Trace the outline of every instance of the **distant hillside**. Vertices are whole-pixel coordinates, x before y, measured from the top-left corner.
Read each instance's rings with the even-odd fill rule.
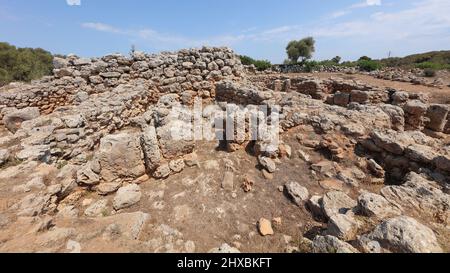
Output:
[[[51,53],[45,50],[39,48],[35,49],[31,48],[17,48],[7,43],[0,42],[0,86],[1,86],[13,81],[29,81],[40,78],[46,75],[50,75],[52,73],[53,65],[53,57]]]
[[[446,69],[450,69],[450,51],[435,51],[431,52],[411,55],[401,58],[390,58],[378,60],[385,66],[392,67],[418,67],[425,68]]]

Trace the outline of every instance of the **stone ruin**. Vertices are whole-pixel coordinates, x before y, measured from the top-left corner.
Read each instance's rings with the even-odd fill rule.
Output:
[[[174,140],[171,134],[173,130],[182,130],[183,122],[191,123],[194,117],[189,114],[175,118],[170,114],[172,107],[183,105],[193,107],[195,99],[203,98],[203,119],[215,112],[225,112],[230,105],[254,108],[263,105],[279,110],[281,136],[288,136],[297,128],[308,128],[320,139],[309,139],[304,135],[296,137],[301,144],[326,156],[330,162],[311,162],[307,153],[299,150],[299,156],[310,165],[313,173],[344,184],[354,189],[360,188],[361,184],[382,185],[381,194],[365,193],[356,201],[339,191],[332,191],[323,196],[310,197],[307,189],[295,183],[286,186],[286,190],[298,205],[307,207],[314,217],[328,223],[328,235],[315,238],[310,244],[312,251],[325,253],[330,246],[346,252],[390,250],[396,252],[431,252],[442,251],[431,230],[409,217],[390,218],[410,209],[430,217],[439,216],[443,223],[448,224],[450,200],[448,193],[450,178],[450,105],[429,104],[425,95],[375,87],[360,82],[333,78],[320,80],[312,77],[289,77],[281,75],[248,75],[238,57],[228,48],[205,48],[153,55],[137,52],[130,58],[120,55],[109,55],[101,58],[87,59],[72,56],[54,59],[54,75],[28,84],[13,83],[0,89],[0,104],[2,124],[11,134],[0,138],[0,165],[6,165],[10,162],[39,162],[58,166],[61,170],[49,190],[32,194],[20,202],[17,209],[20,216],[36,216],[59,212],[65,209],[61,204],[79,189],[105,196],[116,193],[114,209],[119,211],[136,203],[140,198],[139,183],[153,179],[166,179],[198,164],[195,139]],[[281,158],[292,155],[291,147],[282,141],[276,144],[269,139],[250,141],[247,136],[238,136],[232,140],[226,140],[226,148],[229,153],[250,148],[251,154],[257,158],[265,177],[271,177],[276,171]],[[425,245],[386,238],[386,225],[401,228],[407,234],[414,227],[421,231],[430,242]],[[356,218],[361,216],[379,218],[387,221],[368,233],[358,235],[358,240],[350,246],[347,242],[355,240],[358,230]],[[338,212],[344,207],[348,211],[354,208],[356,215]],[[232,172],[234,167],[226,165],[227,171]],[[266,116],[273,127],[273,120]],[[125,195],[131,198],[120,199]]]

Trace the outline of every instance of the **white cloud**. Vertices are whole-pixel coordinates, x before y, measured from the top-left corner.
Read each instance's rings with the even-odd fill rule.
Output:
[[[119,29],[109,25],[101,23],[97,23],[89,22],[88,23],[84,23],[83,22],[82,27],[92,29],[103,32],[116,33],[123,33],[123,31]]]
[[[81,0],[66,0],[66,3],[71,6],[80,6],[81,4]]]
[[[164,49],[174,47],[197,47],[205,45],[225,45],[230,46],[243,40],[248,36],[243,34],[239,35],[222,35],[204,38],[205,39],[195,39],[179,35],[163,33],[157,31],[149,28],[135,29],[124,29],[115,27],[104,23],[94,22],[81,23],[82,27],[102,32],[124,35],[134,39],[139,39],[150,43],[154,46]]]
[[[342,17],[351,13],[355,10],[357,9],[373,7],[380,6],[382,6],[382,0],[365,0],[365,1],[354,4],[341,10],[336,11],[329,16],[332,18],[337,18]]]
[[[367,7],[368,6],[381,6],[382,2],[381,0],[366,0]]]

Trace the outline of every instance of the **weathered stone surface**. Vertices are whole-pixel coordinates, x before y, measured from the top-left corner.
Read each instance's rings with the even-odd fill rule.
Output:
[[[105,216],[105,215],[107,212],[107,208],[108,200],[106,199],[102,199],[89,206],[85,211],[85,215],[89,217],[98,217]]]
[[[115,192],[119,189],[122,184],[121,182],[112,182],[108,183],[102,183],[96,187],[96,191],[101,195],[107,195]]]
[[[450,196],[442,191],[439,185],[435,182],[427,179],[416,173],[412,172],[406,176],[404,184],[397,186],[389,186],[385,187],[381,190],[381,194],[390,202],[398,205],[404,208],[408,208],[420,214],[426,214],[431,216],[437,213],[444,213],[445,217],[443,218],[447,218],[449,214],[448,208],[450,207]]]
[[[396,252],[409,253],[440,253],[442,250],[433,231],[429,228],[421,224],[411,217],[401,216],[382,222],[368,237],[379,242],[382,247]]]
[[[258,221],[258,229],[261,235],[264,236],[272,235],[274,234],[274,230],[273,232],[271,221],[270,221],[266,219],[262,218]]]
[[[434,159],[434,163],[438,169],[443,170],[449,172],[450,172],[450,155],[445,155],[447,156],[439,156]]]
[[[397,216],[401,214],[401,210],[385,199],[383,196],[372,193],[364,193],[359,196],[358,201],[358,208],[360,212],[364,215],[370,217],[375,217],[379,219],[383,219],[394,216]]]
[[[130,207],[139,202],[141,198],[141,191],[139,186],[135,184],[131,184],[123,187],[118,190],[114,199],[113,202],[114,209],[118,210]]]
[[[10,156],[10,154],[8,150],[6,149],[0,149],[0,166],[6,163],[8,160]]]
[[[101,139],[100,146],[97,156],[101,166],[101,176],[106,182],[111,182],[118,178],[128,178],[135,179],[141,176],[145,173],[145,168],[143,159],[143,155],[140,144],[138,134],[134,133],[128,133],[124,132],[116,135],[108,135]]]
[[[411,160],[425,164],[429,164],[433,162],[433,161],[437,156],[437,155],[433,149],[434,148],[432,148],[428,146],[416,144],[415,144],[408,146],[405,150],[405,156]]]
[[[179,159],[177,160],[173,160],[169,162],[169,166],[170,170],[174,173],[180,173],[185,168],[185,164],[183,159]]]
[[[390,132],[390,134],[384,134],[380,132],[375,132],[371,134],[372,139],[377,146],[387,151],[397,155],[402,155],[404,151],[404,149],[403,145],[397,142],[393,135],[396,133]]]
[[[326,194],[325,195],[322,200],[322,206],[324,213],[327,218],[331,218],[333,216],[337,214],[344,214],[351,210],[357,206],[357,202],[349,197],[348,195],[342,192],[338,191],[333,191]]]
[[[383,168],[383,167],[380,166],[375,160],[371,159],[367,161],[367,165],[369,170],[371,171],[373,175],[379,178],[384,178],[385,176],[385,172]]]
[[[145,161],[146,167],[149,172],[153,172],[161,163],[161,153],[158,141],[155,127],[149,125],[144,131],[140,139]]]
[[[170,165],[166,163],[164,164],[163,164],[156,169],[153,175],[155,178],[160,179],[166,178],[171,174],[171,170],[169,166]]]
[[[338,238],[331,236],[317,236],[313,241],[313,252],[316,253],[358,253],[358,251],[353,247],[349,244],[338,239]]]
[[[100,183],[100,178],[98,174],[94,172],[89,164],[86,165],[77,171],[77,183],[92,186],[90,185],[95,185]]]
[[[35,107],[30,107],[28,108],[24,108],[19,110],[15,109],[12,109],[6,112],[3,117],[3,122],[6,128],[10,131],[14,133],[20,128],[21,123],[25,121],[34,119],[39,117],[40,113],[39,108]]]
[[[322,220],[324,217],[325,219],[324,213],[322,207],[322,203],[323,199],[322,196],[319,196],[315,195],[310,198],[307,203],[307,207],[315,219]]]
[[[157,133],[159,140],[161,151],[163,156],[167,159],[171,159],[188,154],[192,153],[194,149],[195,145],[194,141],[189,138],[190,130],[189,128],[184,127],[183,122],[171,122],[164,126],[157,128]]]
[[[258,159],[260,164],[270,173],[274,173],[276,170],[276,166],[275,162],[271,159],[267,157],[260,156]]]
[[[444,130],[447,120],[448,114],[450,110],[449,106],[447,105],[434,104],[429,107],[426,115],[429,120],[426,124],[426,127],[432,130],[437,132],[441,132]]]
[[[345,241],[349,241],[355,239],[358,229],[359,225],[357,221],[356,221],[354,217],[348,214],[336,214],[331,217],[328,225],[327,234],[338,238]]]
[[[307,189],[296,182],[290,182],[285,185],[285,190],[287,195],[291,198],[293,202],[299,206],[302,206],[304,202],[308,200],[309,196],[309,193]]]

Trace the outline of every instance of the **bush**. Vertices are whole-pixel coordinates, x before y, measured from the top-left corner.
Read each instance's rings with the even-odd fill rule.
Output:
[[[371,61],[373,60],[369,57],[367,56],[363,56],[361,57],[360,57],[358,61]]]
[[[381,68],[381,64],[379,62],[371,60],[360,60],[358,61],[358,65],[360,69],[360,70],[364,71],[369,72],[377,70]]]
[[[415,67],[417,68],[424,69],[441,70],[445,70],[445,69],[449,70],[450,68],[450,64],[442,64],[430,62],[421,62],[423,63],[416,64]]]
[[[263,71],[268,69],[272,67],[272,65],[270,61],[266,60],[256,60],[248,56],[242,55],[240,56],[239,56],[243,65],[254,65],[258,71]]]
[[[17,48],[7,43],[0,43],[0,85],[4,85],[12,81],[29,81],[40,78],[46,75],[50,75],[52,73],[53,65],[52,61],[53,57],[50,53],[42,49],[22,48]]]
[[[436,63],[428,62],[423,62],[416,64],[416,67],[422,69],[427,69],[438,70],[440,67],[440,65]]]
[[[245,65],[250,65],[254,64],[255,60],[252,58],[248,56],[242,55],[239,56],[242,64]]]
[[[264,71],[271,68],[272,66],[271,62],[267,60],[256,60],[254,64],[256,66],[257,70],[262,71]]]
[[[436,75],[436,70],[429,68],[428,68],[424,70],[424,76],[427,77],[435,77]]]
[[[319,64],[317,61],[308,61],[304,62],[305,73],[306,72],[310,72],[308,73],[312,72],[318,68]]]

